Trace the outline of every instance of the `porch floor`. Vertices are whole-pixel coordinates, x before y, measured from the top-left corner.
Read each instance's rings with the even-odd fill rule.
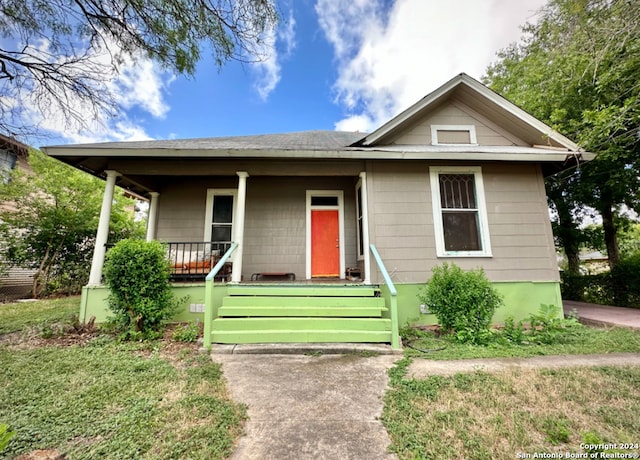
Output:
[[[364,281],[353,281],[345,279],[331,278],[314,278],[312,279],[280,280],[260,280],[258,281],[244,280],[233,285],[265,285],[269,286],[280,285],[319,285],[342,286],[369,286],[364,283]],[[178,280],[172,281],[172,284],[185,284],[204,283],[204,279],[200,280]],[[216,281],[216,284],[222,283],[227,284],[232,284],[229,282],[224,282]]]

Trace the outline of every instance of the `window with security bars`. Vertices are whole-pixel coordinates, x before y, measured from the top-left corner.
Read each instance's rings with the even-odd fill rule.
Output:
[[[484,187],[480,167],[451,167],[430,167],[430,173],[436,244],[436,250],[439,257],[465,256],[470,257],[482,257],[491,256],[490,242],[484,197]]]
[[[479,228],[478,209],[476,199],[474,174],[439,174],[440,197],[445,248],[448,251],[482,251]]]

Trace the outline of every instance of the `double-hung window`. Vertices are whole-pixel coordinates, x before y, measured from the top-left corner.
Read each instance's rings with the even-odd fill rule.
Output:
[[[437,255],[443,257],[465,256],[470,257],[486,257],[491,256],[491,252],[481,167],[430,167],[430,173]]]
[[[233,221],[235,204],[237,191],[234,189],[209,189],[207,195],[205,225],[205,242],[211,242],[212,250],[217,250],[222,254],[229,248],[233,239]]]

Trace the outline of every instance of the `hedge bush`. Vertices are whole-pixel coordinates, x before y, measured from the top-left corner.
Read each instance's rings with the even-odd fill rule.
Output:
[[[640,308],[640,252],[622,260],[612,271],[594,275],[573,275],[562,273],[561,278],[562,282],[561,286],[563,299],[574,300],[606,305],[610,305]]]
[[[446,333],[453,333],[455,338],[462,342],[479,343],[486,343],[491,338],[490,326],[495,310],[501,306],[503,302],[502,298],[486,277],[482,269],[463,271],[458,265],[445,263],[441,266],[434,267],[432,271],[432,277],[421,290],[418,297],[437,318],[440,325]]]
[[[178,302],[174,299],[169,282],[170,274],[170,265],[165,246],[157,241],[148,242],[140,240],[121,240],[107,254],[104,270],[105,281],[110,290],[109,307],[115,316],[111,319],[122,333],[125,339],[151,338],[159,334],[165,322],[176,313]]]

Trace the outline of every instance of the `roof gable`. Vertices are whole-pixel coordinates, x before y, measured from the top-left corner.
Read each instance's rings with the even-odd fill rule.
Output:
[[[474,79],[465,74],[461,73],[353,145],[365,147],[374,147],[398,143],[409,131],[446,105],[456,105],[468,113],[475,114],[476,118],[482,118],[488,121],[487,125],[491,125],[501,131],[501,136],[512,140],[512,145],[537,146],[560,148],[575,152],[580,150],[578,145]],[[424,145],[428,143],[425,137]],[[497,145],[504,145],[502,141]]]

